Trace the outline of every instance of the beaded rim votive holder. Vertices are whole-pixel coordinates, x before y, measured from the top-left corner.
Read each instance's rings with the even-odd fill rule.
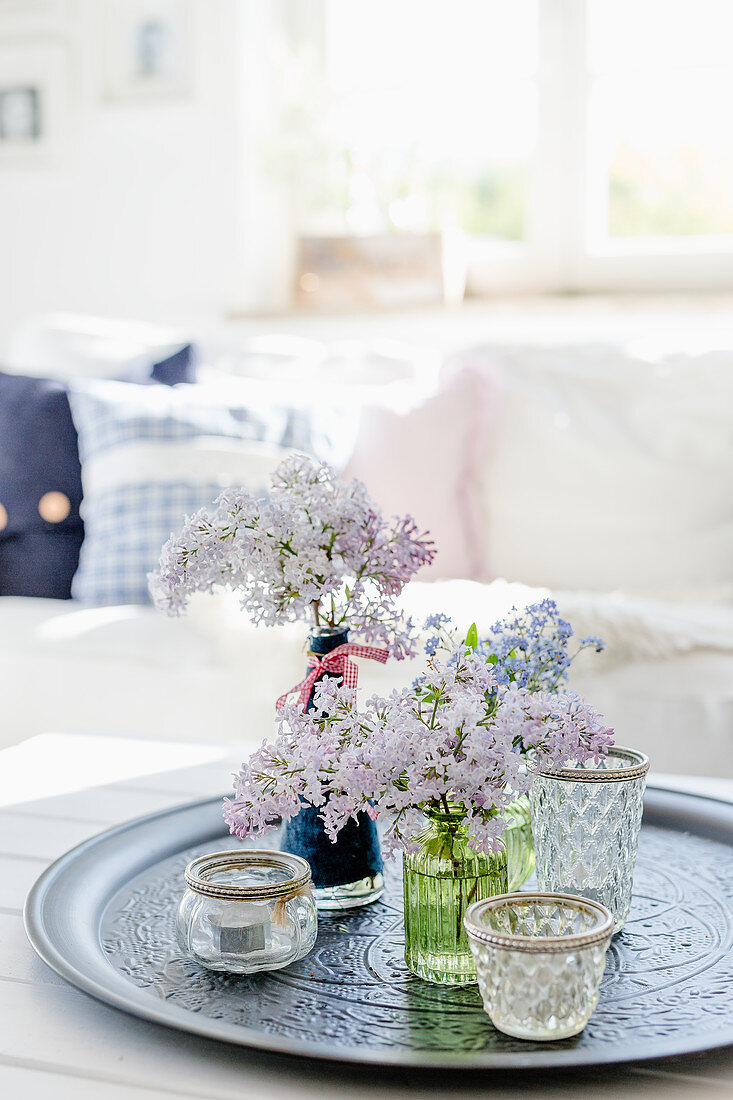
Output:
[[[541,890],[577,894],[606,905],[613,913],[616,932],[623,927],[631,904],[633,880],[643,808],[643,799],[649,760],[645,754],[633,749],[611,746],[599,762],[590,761],[555,772],[538,771],[532,778],[531,801],[537,880]]]
[[[294,897],[311,884],[311,870],[307,861],[293,854],[263,849],[244,849],[206,855],[193,860],[185,869],[184,876],[187,887],[197,893],[226,900],[245,899],[280,900]],[[254,868],[282,871],[287,876],[279,881],[250,883],[211,881],[214,875]]]
[[[593,762],[566,768],[556,772],[540,771],[536,774],[544,777],[568,782],[601,783],[630,781],[646,777],[650,764],[648,756],[640,751],[614,745],[609,747],[600,763]]]
[[[208,854],[192,861],[184,871],[186,888],[176,915],[176,934],[180,949],[193,961],[209,969],[245,973],[278,969],[302,958],[313,947],[317,934],[317,916],[312,890],[310,865],[300,857],[279,851],[243,848],[239,850]]]
[[[598,991],[613,930],[613,917],[609,910],[599,903],[571,895],[533,892],[501,895],[474,903],[466,912],[464,922],[476,964],[479,987],[486,1012],[497,1029],[514,1037],[536,1041],[558,1040],[577,1034],[585,1026],[597,1003]]]

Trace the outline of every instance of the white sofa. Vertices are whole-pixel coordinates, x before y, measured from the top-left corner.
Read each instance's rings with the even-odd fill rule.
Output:
[[[733,354],[667,357],[657,362],[608,345],[541,349],[516,345],[478,349],[449,359],[439,375],[431,353],[350,352],[352,400],[362,411],[362,431],[347,471],[363,477],[385,508],[408,508],[437,535],[445,565],[404,593],[406,606],[418,617],[437,609],[448,613],[461,625],[487,626],[514,604],[520,606],[551,590],[579,635],[598,632],[608,640],[605,654],[584,654],[572,682],[604,712],[620,741],[649,751],[656,771],[733,776],[733,493]],[[2,686],[1,745],[47,731],[95,732],[241,744],[243,753],[271,730],[274,698],[302,676],[304,632],[297,624],[284,630],[256,630],[239,614],[235,597],[225,594],[197,599],[185,619],[171,620],[145,606],[90,608],[67,602],[20,598],[0,598],[0,682]],[[41,323],[19,335],[10,367],[51,374],[63,348],[62,376],[93,370],[73,346],[74,324]],[[291,370],[304,345],[275,362],[270,352],[229,345],[215,354],[209,381],[225,370]],[[413,664],[362,662],[361,682],[367,690],[383,690],[415,677]],[[321,377],[330,394],[340,352],[309,344],[311,390]],[[104,354],[95,347],[94,370],[104,369]]]
[[[3,685],[1,744],[8,745],[45,731],[93,732],[199,742],[229,742],[250,749],[272,730],[274,698],[301,678],[304,665],[304,634],[296,625],[280,630],[256,630],[240,614],[234,600],[201,597],[187,618],[171,621],[149,607],[81,608],[69,602],[16,598],[0,600],[0,663]],[[586,597],[576,593],[558,593],[559,607],[583,632],[589,627],[604,632],[609,642],[605,654],[584,654],[572,678],[573,687],[590,698],[616,728],[618,741],[649,751],[657,771],[730,776],[733,770],[733,615],[704,604],[675,608],[621,597]],[[411,585],[405,601],[418,614],[438,608],[453,614],[458,622],[487,626],[504,611],[534,599],[539,590],[498,582],[438,581]],[[391,689],[416,675],[414,663],[362,664],[360,682],[366,691]]]

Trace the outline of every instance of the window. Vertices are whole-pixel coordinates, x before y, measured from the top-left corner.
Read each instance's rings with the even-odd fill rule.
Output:
[[[371,234],[393,229],[421,232],[459,225],[469,237],[469,286],[476,292],[519,289],[617,289],[727,286],[733,272],[733,131],[728,116],[733,97],[733,67],[728,57],[733,30],[732,0],[433,0],[320,0],[317,16],[291,38],[301,60],[310,55],[309,80],[300,93],[308,153],[298,171],[298,228],[304,235]]]
[[[332,144],[331,179],[340,190],[341,203],[333,192],[329,197],[332,220],[355,232],[379,231],[390,228],[424,231],[458,223],[469,233],[484,234],[508,241],[526,238],[528,169],[536,138],[537,21],[535,0],[425,0],[326,0],[324,74],[327,107],[322,122]],[[318,207],[313,195],[304,218],[318,222]]]
[[[729,0],[698,0],[694,3],[628,0],[591,0],[589,11],[589,63],[593,79],[591,126],[600,136],[607,191],[606,231],[610,238],[711,236],[733,233],[733,129],[730,118],[733,89],[730,44],[733,34],[733,6]]]

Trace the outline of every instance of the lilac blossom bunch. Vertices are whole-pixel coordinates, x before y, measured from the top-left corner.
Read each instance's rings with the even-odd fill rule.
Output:
[[[557,771],[571,761],[597,760],[612,742],[611,732],[588,704],[574,694],[532,691],[518,683],[499,680],[495,666],[469,644],[457,643],[444,657],[433,656],[420,683],[382,698],[374,696],[359,710],[355,692],[329,679],[316,684],[315,710],[305,714],[294,705],[283,710],[275,743],[266,742],[245,762],[235,780],[235,798],[225,800],[224,816],[232,832],[241,837],[270,828],[278,818],[290,820],[305,802],[319,808],[327,835],[334,841],[341,827],[360,811],[387,822],[386,849],[414,849],[425,812],[464,814],[471,848],[485,852],[496,850],[507,823],[502,811],[518,796],[528,791],[531,777],[525,765],[529,755],[531,766]]]
[[[158,571],[149,575],[149,585],[155,604],[172,614],[181,614],[193,593],[224,586],[239,591],[243,608],[256,624],[273,625],[306,618],[313,627],[350,628],[366,641],[382,644],[398,659],[415,654],[413,621],[403,618],[395,600],[407,582],[436,555],[433,542],[420,532],[410,516],[387,521],[359,481],[341,481],[330,466],[294,452],[279,465],[272,477],[269,498],[257,499],[244,489],[231,489],[218,496],[213,509],[203,509],[187,519],[182,531],[164,545]]]
[[[557,692],[565,687],[572,663],[583,650],[590,649],[600,652],[605,648],[602,638],[590,635],[579,639],[573,650],[570,644],[574,633],[571,624],[560,616],[556,602],[549,597],[518,612],[514,607],[510,616],[495,623],[484,638],[479,638],[475,626],[471,628],[467,641],[493,665],[497,682],[503,684],[514,683],[531,691]],[[430,656],[455,644],[455,632],[448,617],[440,613],[429,616],[424,625],[430,633],[425,645],[425,651]]]

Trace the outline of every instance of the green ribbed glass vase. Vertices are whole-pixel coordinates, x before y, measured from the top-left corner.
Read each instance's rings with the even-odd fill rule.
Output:
[[[507,892],[508,887],[506,850],[487,855],[473,851],[468,845],[468,833],[464,815],[460,813],[442,814],[426,812],[426,828],[415,838],[420,846],[418,851],[404,854],[403,867],[405,958],[408,968],[419,977],[430,982],[449,985],[476,983],[476,971],[463,921],[466,908],[476,900]]]

